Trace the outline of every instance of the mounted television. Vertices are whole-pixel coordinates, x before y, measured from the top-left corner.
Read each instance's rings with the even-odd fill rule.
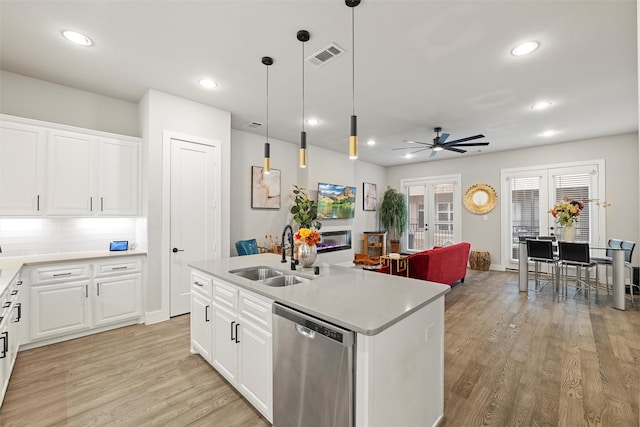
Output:
[[[356,187],[323,183],[318,183],[318,215],[323,219],[345,219],[354,218],[355,214]]]

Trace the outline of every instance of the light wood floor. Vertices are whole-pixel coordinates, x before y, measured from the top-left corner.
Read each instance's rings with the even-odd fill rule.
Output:
[[[442,426],[639,426],[640,382],[640,313],[638,306],[625,312],[612,309],[609,301],[590,309],[581,298],[552,302],[549,289],[529,295],[518,293],[517,274],[470,271],[465,282],[446,296],[445,345],[445,417]],[[265,426],[269,424],[200,357],[189,353],[189,316],[181,316],[159,324],[148,326],[138,325],[19,353],[16,365],[0,415],[0,426],[187,426]]]

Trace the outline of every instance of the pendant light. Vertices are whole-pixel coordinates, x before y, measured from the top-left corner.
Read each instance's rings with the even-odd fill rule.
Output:
[[[269,66],[273,64],[273,58],[266,56],[262,57],[261,61],[266,67],[266,132],[266,141],[264,145],[264,164],[263,171],[266,175],[270,173],[270,155],[269,132],[269,81],[268,72]]]
[[[300,134],[299,164],[301,168],[307,168],[307,155],[306,134],[304,126],[305,122],[305,109],[304,111],[305,103],[305,70],[304,66],[305,62],[304,53],[304,43],[310,40],[310,33],[305,30],[299,30],[297,33],[297,38],[302,44],[302,130]]]
[[[352,20],[352,114],[350,120],[349,154],[350,159],[358,159],[358,148],[357,125],[357,117],[355,114],[355,47],[354,34],[355,32],[354,8],[360,4],[361,0],[345,0],[346,5],[351,8]]]

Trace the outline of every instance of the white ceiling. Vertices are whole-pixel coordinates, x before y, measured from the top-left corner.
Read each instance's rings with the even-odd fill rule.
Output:
[[[435,125],[451,134],[450,140],[483,133],[491,144],[482,148],[484,153],[638,131],[636,1],[436,1],[364,0],[355,10],[355,99],[361,160],[385,166],[425,161],[431,153],[426,150],[409,160],[401,157],[404,138],[430,142]],[[348,52],[320,69],[306,64],[306,114],[321,119],[322,125],[308,128],[308,143],[347,153],[351,104],[351,11],[342,0],[234,1],[1,1],[0,5],[1,69],[137,103],[149,87],[232,112],[232,128],[241,129],[250,121],[266,122],[266,67],[260,63],[261,56],[273,56],[275,63],[269,69],[269,134],[274,138],[297,143],[301,126],[302,47],[295,33],[306,28],[312,37],[305,45],[306,57],[333,41]],[[73,46],[59,35],[64,28],[83,32],[94,40],[96,46],[85,48]],[[514,57],[509,52],[517,43],[538,40],[542,46],[530,56]],[[215,90],[203,90],[195,83],[202,77],[211,77],[220,84]],[[442,152],[430,161],[477,154],[477,148],[472,146],[467,154]],[[540,100],[550,100],[554,105],[543,111],[533,111],[530,106]],[[559,133],[546,139],[539,135],[549,128]],[[371,137],[378,142],[371,148],[364,143]],[[264,135],[264,127],[254,131]]]

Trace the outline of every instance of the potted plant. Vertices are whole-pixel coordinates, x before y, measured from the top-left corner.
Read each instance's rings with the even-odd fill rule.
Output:
[[[380,209],[380,221],[381,225],[389,234],[389,241],[392,253],[398,253],[400,245],[400,238],[402,234],[406,229],[407,225],[407,207],[404,194],[390,187],[388,187],[384,194]]]
[[[292,206],[290,211],[293,216],[293,220],[298,223],[300,228],[314,229],[319,230],[321,227],[321,223],[318,218],[317,209],[317,202],[310,199],[303,189],[296,185],[294,185],[293,195],[294,193],[294,205]]]

